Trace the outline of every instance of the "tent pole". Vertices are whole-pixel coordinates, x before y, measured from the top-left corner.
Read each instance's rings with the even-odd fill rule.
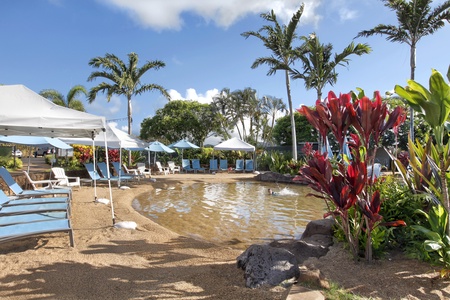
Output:
[[[111,184],[111,179],[110,181],[111,176],[110,175],[109,162],[108,147],[107,142],[106,131],[104,131],[105,151],[107,169],[108,185],[110,196],[110,201],[112,218],[113,227],[115,224],[115,217],[113,200]]]

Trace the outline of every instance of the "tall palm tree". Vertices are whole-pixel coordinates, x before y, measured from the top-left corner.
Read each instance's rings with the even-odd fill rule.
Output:
[[[446,25],[444,21],[450,22],[450,1],[446,1],[432,9],[431,4],[434,0],[381,0],[385,6],[389,8],[396,13],[398,25],[390,25],[380,24],[369,30],[365,30],[358,33],[357,37],[366,37],[378,34],[386,36],[386,40],[400,43],[410,45],[410,79],[414,81],[416,64],[416,50],[417,44],[422,37],[433,34],[439,29]],[[412,140],[414,140],[414,111],[411,107],[410,112],[410,135]]]
[[[164,62],[157,60],[151,61],[147,61],[142,67],[138,68],[138,55],[135,53],[128,53],[128,64],[126,64],[115,55],[107,53],[104,57],[97,57],[93,58],[89,61],[89,65],[95,68],[102,68],[104,71],[95,71],[90,74],[87,81],[91,81],[97,78],[104,78],[111,82],[103,82],[90,89],[88,99],[89,103],[95,101],[97,94],[100,92],[106,93],[108,102],[114,94],[119,95],[123,95],[127,98],[128,108],[127,106],[128,132],[130,135],[132,131],[132,97],[148,91],[158,90],[163,95],[170,100],[170,96],[162,86],[155,84],[141,84],[141,77],[148,71],[152,69],[157,70],[165,66]]]
[[[81,94],[88,96],[87,92],[84,86],[80,85],[76,85],[70,89],[66,97],[58,91],[53,89],[48,89],[42,90],[39,94],[49,100],[58,105],[70,108],[76,110],[80,111],[85,112],[85,109],[82,101],[76,98]]]
[[[276,98],[271,96],[264,96],[262,100],[262,110],[263,114],[267,115],[271,119],[271,123],[268,127],[267,134],[266,132],[264,141],[272,141],[273,129],[275,125],[275,121],[278,114],[281,113],[285,113],[287,112],[287,108],[285,103],[280,98]]]
[[[303,79],[306,87],[308,90],[312,88],[316,90],[318,100],[322,100],[322,92],[324,87],[328,84],[333,85],[337,82],[338,74],[335,67],[348,65],[350,60],[348,57],[354,54],[360,56],[371,52],[371,48],[366,44],[358,44],[356,45],[352,42],[344,49],[342,53],[334,54],[334,60],[332,57],[332,52],[333,48],[332,44],[321,44],[318,37],[313,33],[307,37],[305,36],[300,38],[305,42],[299,49],[299,58],[302,62],[303,66],[303,71],[299,71],[295,68],[291,73],[292,79]]]
[[[297,160],[297,144],[295,126],[294,111],[292,102],[289,71],[291,71],[291,66],[294,62],[296,57],[293,43],[297,37],[295,32],[303,11],[304,6],[303,3],[292,17],[288,25],[280,25],[273,10],[269,13],[264,13],[259,16],[273,25],[265,25],[256,32],[252,31],[245,32],[240,34],[246,38],[253,36],[259,38],[263,43],[266,48],[272,51],[272,56],[257,58],[251,66],[253,69],[265,64],[269,66],[268,76],[273,75],[279,70],[284,70],[287,94],[290,114],[292,134],[292,155],[294,160]]]

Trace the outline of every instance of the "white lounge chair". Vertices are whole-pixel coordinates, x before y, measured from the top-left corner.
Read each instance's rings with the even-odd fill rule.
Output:
[[[176,172],[180,173],[180,166],[177,166],[174,161],[168,161],[168,167],[170,172],[172,172],[172,174],[176,174],[174,173]]]
[[[171,172],[170,171],[168,167],[164,167],[160,164],[162,163],[158,161],[156,161],[156,164],[158,171],[159,174],[167,175]]]

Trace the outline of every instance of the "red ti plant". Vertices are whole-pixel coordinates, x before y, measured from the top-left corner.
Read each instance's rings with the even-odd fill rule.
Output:
[[[300,175],[306,178],[312,188],[322,194],[317,197],[333,202],[333,207],[329,206],[328,215],[340,218],[340,222],[348,243],[355,258],[358,256],[358,248],[359,235],[363,232],[367,235],[366,254],[366,259],[372,261],[372,255],[371,232],[373,228],[381,223],[382,217],[378,213],[382,202],[377,191],[372,192],[373,179],[367,177],[367,165],[373,165],[380,138],[385,131],[401,124],[404,119],[404,111],[399,106],[390,113],[377,91],[373,101],[363,95],[359,99],[349,94],[342,94],[338,97],[331,91],[323,102],[316,102],[315,110],[303,106],[299,110],[321,134],[324,138],[330,132],[334,135],[339,144],[342,151],[350,127],[356,133],[351,135],[352,141],[349,145],[352,150],[352,159],[349,163],[339,162],[331,164],[325,156],[316,156],[308,162],[308,165],[300,170]],[[397,225],[404,224],[398,221]],[[348,215],[351,210],[352,216]]]

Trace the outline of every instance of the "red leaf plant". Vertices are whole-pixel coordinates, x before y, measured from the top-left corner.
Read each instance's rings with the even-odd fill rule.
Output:
[[[390,112],[386,104],[382,102],[380,94],[376,92],[374,101],[364,96],[359,99],[352,99],[351,94],[341,94],[338,98],[333,92],[329,92],[327,98],[323,101],[317,101],[314,110],[303,105],[298,111],[306,117],[313,127],[317,129],[324,139],[330,131],[334,135],[339,144],[342,152],[351,127],[354,134],[350,134],[351,139],[348,143],[352,154],[352,160],[346,163],[339,161],[331,163],[327,156],[316,154],[299,172],[302,178],[306,180],[312,189],[321,194],[313,196],[326,200],[328,211],[324,217],[331,216],[341,219],[337,224],[341,226],[354,257],[358,258],[359,246],[359,235],[363,232],[367,235],[366,254],[366,259],[372,261],[372,255],[371,232],[375,226],[384,225],[396,226],[403,225],[403,221],[381,223],[382,217],[379,213],[382,202],[378,191],[371,192],[375,180],[367,177],[367,166],[374,164],[376,152],[381,137],[385,131],[397,127],[405,121],[405,114],[402,108],[398,107]],[[372,144],[375,149],[368,149]],[[352,216],[348,215],[351,210]]]

